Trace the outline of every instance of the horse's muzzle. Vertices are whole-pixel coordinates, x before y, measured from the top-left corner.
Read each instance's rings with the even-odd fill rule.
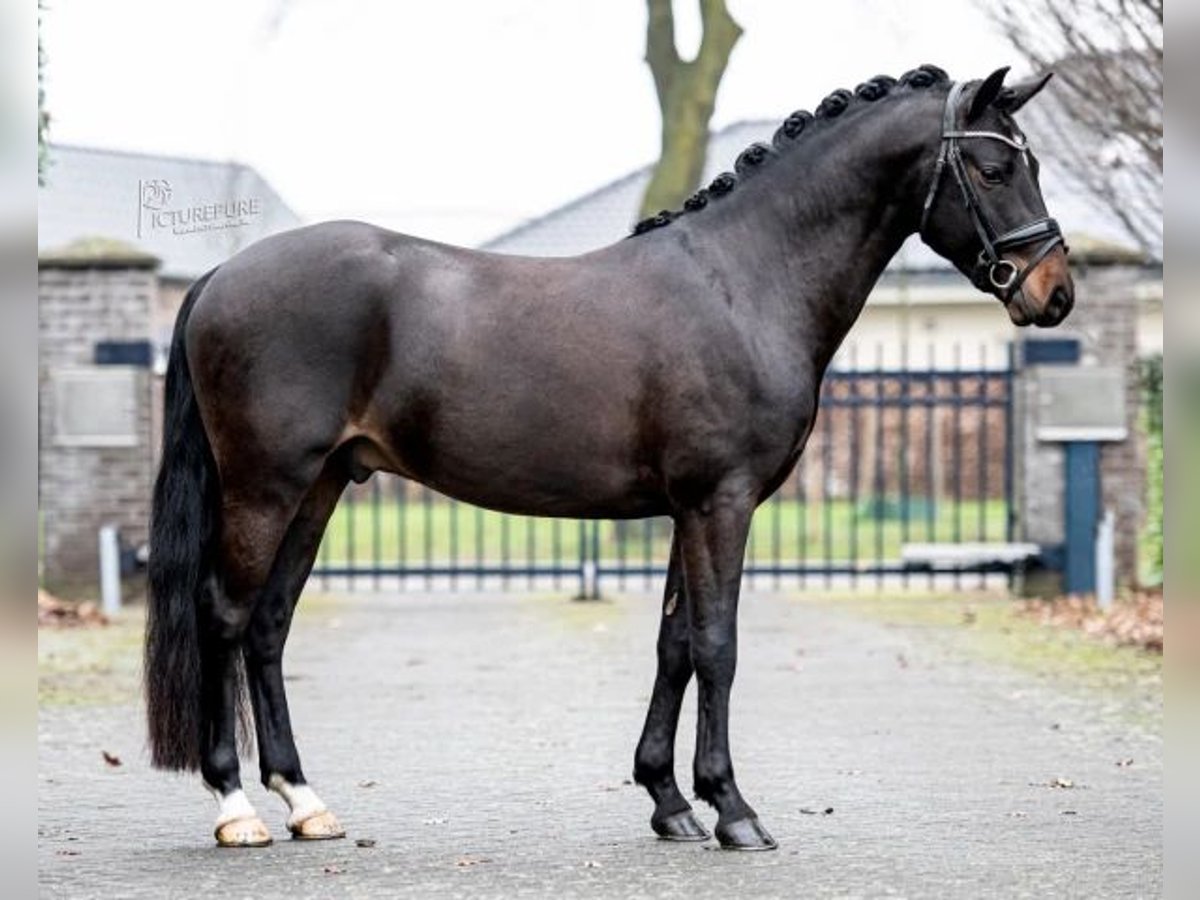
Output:
[[[1007,292],[994,286],[991,292],[1003,301],[1013,323],[1019,326],[1035,325],[1039,327],[1053,327],[1061,323],[1072,310],[1074,303],[1074,285],[1068,267],[1066,254],[1062,248],[1055,248],[1043,258],[1036,261],[1015,291]],[[1020,268],[1027,263],[1018,256],[1013,262]]]

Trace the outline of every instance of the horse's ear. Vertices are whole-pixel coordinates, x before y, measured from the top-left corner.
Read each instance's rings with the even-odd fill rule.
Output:
[[[1003,81],[1009,70],[1007,66],[996,70],[984,80],[975,91],[968,112],[967,121],[975,120],[995,101],[1003,86]]]
[[[995,105],[1000,109],[1011,114],[1023,107],[1026,103],[1041,91],[1053,76],[1054,72],[1046,72],[1045,74],[1028,79],[1003,89],[995,100]]]

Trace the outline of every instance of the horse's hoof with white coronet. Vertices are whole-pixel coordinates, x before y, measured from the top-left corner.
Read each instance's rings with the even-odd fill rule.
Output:
[[[226,848],[257,848],[269,846],[272,842],[272,838],[268,829],[261,819],[256,816],[249,816],[231,820],[220,825],[215,830],[215,838],[218,846]]]
[[[309,816],[297,822],[289,822],[288,827],[294,840],[326,840],[344,838],[346,833],[334,814],[326,810]]]

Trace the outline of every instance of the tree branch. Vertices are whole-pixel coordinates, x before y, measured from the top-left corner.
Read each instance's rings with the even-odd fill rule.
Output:
[[[1053,137],[1046,154],[1060,160],[1068,177],[1104,206],[1142,248],[1158,254],[1162,248],[1163,90],[1162,0],[977,0],[988,7],[991,16],[1015,50],[1037,69],[1053,69],[1057,76],[1045,104],[1032,111],[1047,137]]]
[[[681,63],[676,47],[675,40],[672,0],[647,0],[648,12],[646,47],[645,59],[653,76],[660,106],[664,107],[673,80]]]
[[[732,17],[728,11],[725,0],[700,0],[700,8],[703,32],[696,62],[707,61],[711,63],[719,63],[722,71],[727,63],[734,47],[743,33],[742,28]]]

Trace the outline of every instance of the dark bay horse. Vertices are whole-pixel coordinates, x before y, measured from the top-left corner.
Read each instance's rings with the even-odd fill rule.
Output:
[[[1004,87],[1005,69],[977,82],[955,84],[937,67],[923,66],[897,80],[882,75],[787,118],[770,144],[755,144],[679,213],[664,212],[638,225],[634,237],[572,259],[505,257],[447,246],[352,222],[325,223],[274,236],[243,251],[192,285],[177,319],[167,376],[164,453],[154,495],[145,676],[152,761],[164,769],[198,770],[220,804],[216,835],[221,846],[263,846],[271,837],[240,787],[238,742],[243,696],[250,696],[262,781],[289,805],[288,829],[298,838],[341,837],[343,829],[306,782],[292,735],[281,665],[292,613],[343,487],[379,471],[398,473],[460,500],[503,512],[542,516],[620,518],[671,515],[675,528],[658,643],[658,673],[635,760],[635,778],[654,798],[653,830],[662,837],[689,841],[709,837],[675,782],[673,746],[684,689],[694,674],[699,682],[694,793],[717,809],[716,836],[725,848],[768,849],[774,842],[736,786],[729,748],[728,712],[737,654],[736,617],[745,542],[753,510],[787,478],[812,429],[822,375],[888,261],[913,232],[1003,304],[1015,324],[1057,325],[1074,305],[1062,234],[1043,206],[1035,161],[1011,116],[1043,87],[1046,77]]]

